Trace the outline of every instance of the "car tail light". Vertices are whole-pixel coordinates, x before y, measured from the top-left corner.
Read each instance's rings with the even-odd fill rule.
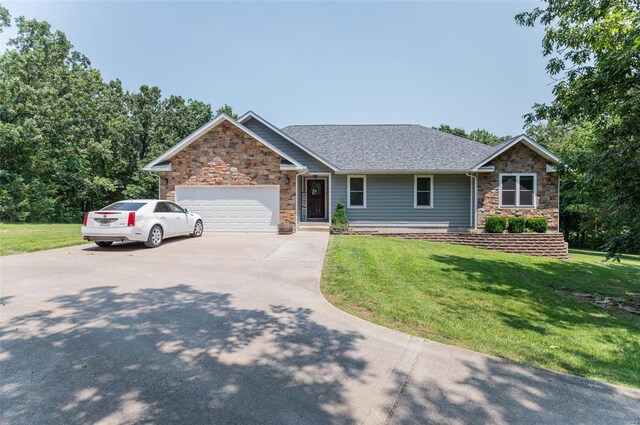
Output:
[[[84,216],[83,222],[83,226],[86,226],[88,222],[88,220],[89,212],[86,212]]]
[[[135,212],[129,212],[127,225],[128,227],[135,226],[136,214]]]

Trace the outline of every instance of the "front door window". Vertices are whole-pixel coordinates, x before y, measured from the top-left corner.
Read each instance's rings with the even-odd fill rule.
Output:
[[[326,218],[325,211],[325,179],[307,179],[307,209],[308,207],[307,217],[313,219],[321,219]]]

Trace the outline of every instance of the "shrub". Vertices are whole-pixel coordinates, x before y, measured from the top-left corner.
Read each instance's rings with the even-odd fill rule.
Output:
[[[347,217],[344,202],[338,201],[336,206],[336,210],[332,216],[331,221],[331,233],[343,233],[348,231],[348,221]]]
[[[348,225],[344,223],[332,223],[330,229],[331,233],[334,234],[339,234],[347,232],[349,229]]]
[[[496,216],[486,217],[485,227],[485,231],[489,233],[501,233],[505,230],[507,222],[505,217],[500,217]]]
[[[525,227],[537,233],[545,233],[548,228],[548,223],[546,218],[528,218],[525,222]]]
[[[513,217],[508,219],[508,231],[511,233],[523,233],[525,229],[525,218],[523,217]]]
[[[345,206],[343,202],[339,201],[338,201],[336,206],[336,210],[332,216],[331,221],[332,225],[335,224],[344,224],[344,225],[348,224],[348,221],[345,209]]]

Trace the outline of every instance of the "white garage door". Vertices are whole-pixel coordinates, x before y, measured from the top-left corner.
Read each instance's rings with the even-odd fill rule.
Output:
[[[184,186],[176,188],[175,194],[177,203],[202,217],[205,231],[234,232],[275,232],[277,228],[279,215],[279,186]]]

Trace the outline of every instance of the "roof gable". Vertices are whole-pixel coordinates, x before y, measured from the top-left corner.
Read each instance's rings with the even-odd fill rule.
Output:
[[[534,141],[525,134],[521,134],[494,146],[487,152],[483,155],[478,157],[475,161],[471,163],[470,171],[478,171],[478,169],[490,161],[519,143],[523,143],[536,153],[555,164],[560,162],[560,159],[554,154],[538,143]]]
[[[146,171],[171,171],[165,163],[178,153],[212,129],[224,122],[228,122],[234,126],[259,142],[292,164],[297,168],[301,169],[305,168],[301,164],[256,134],[225,114],[221,113],[166,151],[161,155],[153,160],[142,169]]]

